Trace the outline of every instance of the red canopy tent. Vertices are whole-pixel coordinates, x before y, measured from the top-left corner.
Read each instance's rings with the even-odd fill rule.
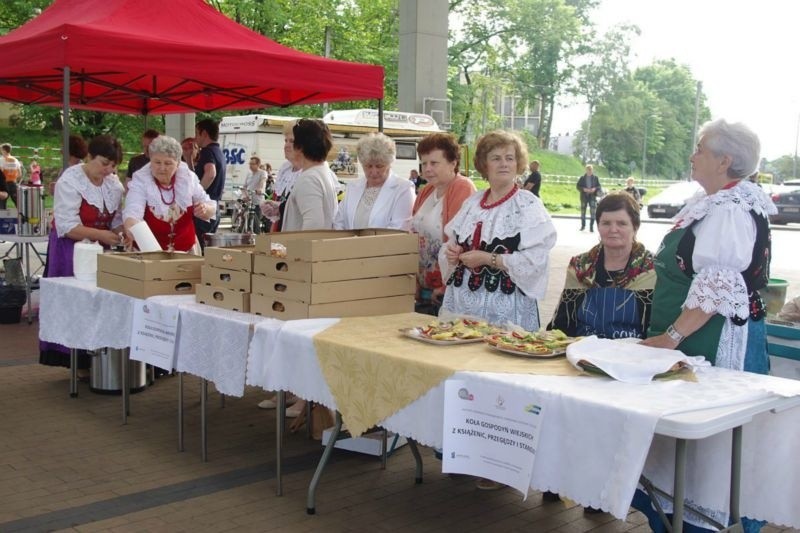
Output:
[[[74,108],[144,115],[230,109],[247,109],[350,100],[383,99],[383,67],[328,59],[290,49],[234,22],[201,0],[56,0],[40,16],[0,38],[0,100],[26,104],[64,106],[66,124],[70,105]]]

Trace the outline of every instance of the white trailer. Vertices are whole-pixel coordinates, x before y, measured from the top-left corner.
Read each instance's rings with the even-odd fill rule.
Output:
[[[220,144],[226,160],[226,182],[222,201],[234,200],[233,188],[243,186],[249,170],[248,165],[251,156],[256,155],[265,163],[270,163],[275,172],[284,161],[283,148],[283,126],[295,117],[267,115],[224,116],[220,124]],[[340,178],[345,183],[363,173],[356,159],[356,144],[361,136],[376,131],[378,114],[376,110],[361,109],[329,112],[323,119],[330,128],[334,141],[334,147],[329,155],[329,163]],[[384,133],[395,140],[396,150],[396,160],[392,168],[397,175],[408,177],[411,169],[421,169],[416,150],[417,143],[425,134],[441,131],[432,117],[421,114],[384,111]],[[345,164],[348,155],[350,163]]]

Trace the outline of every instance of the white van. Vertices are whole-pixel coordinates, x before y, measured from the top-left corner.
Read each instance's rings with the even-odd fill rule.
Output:
[[[296,118],[270,115],[244,115],[225,117],[220,122],[220,144],[226,160],[226,182],[222,201],[234,200],[233,187],[242,187],[249,172],[248,162],[251,156],[257,155],[263,164],[270,163],[275,173],[284,161],[283,148],[283,125]],[[329,164],[344,183],[363,173],[356,159],[356,145],[360,137],[367,133],[377,131],[377,110],[360,109],[329,112],[323,119],[328,125],[333,136],[334,146],[329,155]],[[396,160],[392,167],[397,176],[408,177],[411,169],[421,169],[416,149],[417,143],[425,134],[441,131],[432,117],[421,114],[384,111],[384,133],[396,141]]]

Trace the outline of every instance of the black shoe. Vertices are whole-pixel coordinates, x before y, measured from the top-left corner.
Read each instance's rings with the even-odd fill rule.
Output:
[[[590,227],[590,233],[593,233],[594,231],[592,227]]]
[[[601,509],[596,508],[592,507],[585,507],[583,511],[585,515],[586,514],[600,514],[605,512]]]
[[[580,229],[580,231],[585,231],[585,226],[582,226]]]
[[[555,493],[550,491],[546,491],[542,493],[542,501],[544,502],[548,502],[548,503],[561,501],[559,493]]]

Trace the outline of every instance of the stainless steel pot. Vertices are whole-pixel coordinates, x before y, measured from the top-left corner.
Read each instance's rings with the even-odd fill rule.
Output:
[[[44,235],[48,233],[47,221],[44,215],[44,188],[40,186],[33,186],[19,185],[17,191],[18,223],[17,231],[18,235],[29,236]]]
[[[255,235],[252,233],[206,233],[204,236],[205,245],[215,247],[225,247],[240,246],[255,245]]]

